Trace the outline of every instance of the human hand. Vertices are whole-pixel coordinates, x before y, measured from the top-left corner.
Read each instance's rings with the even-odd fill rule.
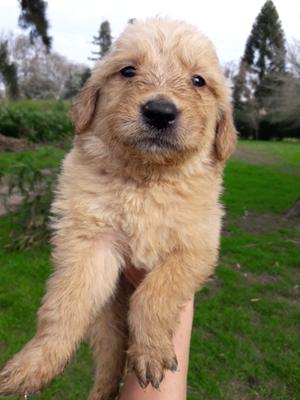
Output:
[[[189,352],[193,315],[193,306],[194,300],[193,298],[187,302],[182,309],[179,324],[173,338],[173,342],[178,361],[178,370],[175,372],[167,371],[158,391],[150,385],[145,389],[141,388],[135,375],[133,374],[129,374],[126,379],[121,395],[120,400],[186,400],[187,392],[187,377],[189,358]],[[131,266],[126,269],[124,273],[127,280],[135,289],[145,276],[145,271],[138,270]]]

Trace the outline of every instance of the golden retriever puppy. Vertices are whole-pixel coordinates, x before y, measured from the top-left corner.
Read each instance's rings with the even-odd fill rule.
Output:
[[[53,258],[55,270],[47,285],[47,291],[38,314],[37,332],[33,339],[5,365],[0,376],[0,393],[5,395],[17,393],[30,394],[38,391],[57,374],[61,373],[84,336],[89,338],[95,358],[95,382],[89,399],[106,400],[115,398],[125,365],[136,374],[142,387],[152,384],[157,389],[167,369],[175,371],[178,365],[171,341],[182,305],[206,282],[217,261],[221,223],[223,211],[219,201],[224,163],[234,149],[236,138],[232,117],[229,92],[213,46],[205,36],[186,23],[162,18],[155,18],[130,24],[96,68],[73,106],[72,116],[77,134],[71,151],[65,158],[52,211],[54,215]],[[134,292],[130,294],[123,282],[122,272],[129,264],[148,273]]]

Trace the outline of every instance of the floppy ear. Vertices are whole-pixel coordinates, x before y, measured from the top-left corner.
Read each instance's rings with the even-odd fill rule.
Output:
[[[237,132],[234,126],[231,106],[227,106],[225,110],[222,111],[216,126],[215,143],[215,150],[217,158],[221,161],[228,159],[233,152],[235,148],[237,139]]]
[[[89,127],[95,113],[99,92],[100,90],[98,84],[97,87],[93,83],[90,77],[85,84],[80,93],[75,100],[72,107],[70,115],[75,128],[75,132],[78,134],[85,132]]]

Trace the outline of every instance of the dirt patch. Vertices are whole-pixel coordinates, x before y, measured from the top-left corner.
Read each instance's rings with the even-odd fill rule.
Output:
[[[0,152],[21,152],[29,150],[32,150],[36,147],[31,143],[24,139],[10,137],[0,134]]]
[[[222,288],[223,287],[221,282],[216,275],[214,275],[208,279],[204,287],[200,292],[199,296],[198,296],[196,301],[200,301],[209,299],[214,297],[216,293],[218,293]]]
[[[259,152],[252,150],[248,148],[245,148],[240,145],[236,150],[232,156],[232,158],[246,163],[258,165],[264,164],[265,165],[273,165],[277,163],[280,163],[280,159],[277,157],[273,155],[259,151]]]
[[[261,398],[258,394],[251,393],[249,389],[249,385],[250,387],[254,386],[248,383],[238,379],[233,379],[228,385],[224,399],[227,400],[257,400]]]
[[[288,219],[292,219],[297,218],[299,221],[300,223],[300,198],[299,198],[294,205],[288,212],[286,216]]]
[[[238,224],[242,229],[250,233],[254,234],[265,233],[282,228],[289,228],[293,227],[299,223],[299,219],[294,219],[288,218],[284,215],[268,213],[257,214],[248,212],[248,213],[244,215],[239,219]],[[225,233],[226,231],[226,224],[225,226]]]
[[[272,297],[272,299],[281,303],[285,303],[287,306],[294,306],[299,307],[300,295],[299,291],[297,291],[291,290],[290,292],[285,294],[286,295],[281,295],[277,294],[276,296]]]
[[[275,283],[281,281],[282,279],[279,275],[275,276],[267,273],[257,274],[250,272],[247,271],[242,273],[243,277],[247,280],[248,283],[253,284],[261,284],[265,285]]]
[[[300,176],[300,172],[298,168],[288,165],[284,165],[283,160],[280,158],[267,152],[260,150],[256,150],[243,147],[241,143],[240,145],[236,150],[232,156],[233,159],[244,162],[248,164],[259,165],[267,165],[271,166],[275,171],[295,176]]]
[[[6,215],[6,214],[17,211],[22,204],[24,197],[21,192],[20,187],[16,186],[11,190],[10,189],[11,185],[9,176],[3,176],[0,180],[0,216]],[[36,183],[33,190],[27,190],[28,194],[33,197],[37,194],[43,192],[44,187],[48,187],[46,181],[41,180]],[[45,177],[51,176],[55,177],[58,172],[58,168],[49,169],[51,168],[40,169],[41,174]]]
[[[300,289],[300,266],[297,268],[291,268],[290,271],[291,275],[292,275],[294,280],[299,287]]]
[[[16,189],[14,189],[10,194],[9,191],[9,186],[7,182],[5,182],[5,178],[2,178],[0,188],[0,216],[6,215],[7,213],[11,212],[16,211],[21,204],[22,204],[23,198],[23,197],[20,192]]]

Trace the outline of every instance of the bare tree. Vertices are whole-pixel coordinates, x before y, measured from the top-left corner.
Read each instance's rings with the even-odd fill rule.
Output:
[[[296,78],[300,80],[300,40],[294,39],[288,46],[287,58],[289,69],[290,67],[291,72]]]
[[[9,45],[11,57],[17,66],[18,74],[18,78],[20,93],[22,97],[43,99],[48,98],[62,98],[64,95],[66,83],[71,75],[75,73],[84,70],[85,66],[72,63],[63,56],[55,52],[49,53],[41,40],[37,40],[32,44],[29,38],[23,34],[9,39]]]
[[[235,76],[237,75],[238,71],[238,66],[236,62],[232,60],[227,62],[222,66],[222,67],[225,77],[231,81],[232,83],[233,81]]]
[[[285,113],[289,113],[293,112],[295,116],[299,115],[300,105],[300,40],[293,40],[293,42],[288,45],[287,57],[288,71],[282,78],[282,84],[275,88],[274,97],[272,101],[271,105],[274,111]],[[300,119],[298,116],[297,120]]]

